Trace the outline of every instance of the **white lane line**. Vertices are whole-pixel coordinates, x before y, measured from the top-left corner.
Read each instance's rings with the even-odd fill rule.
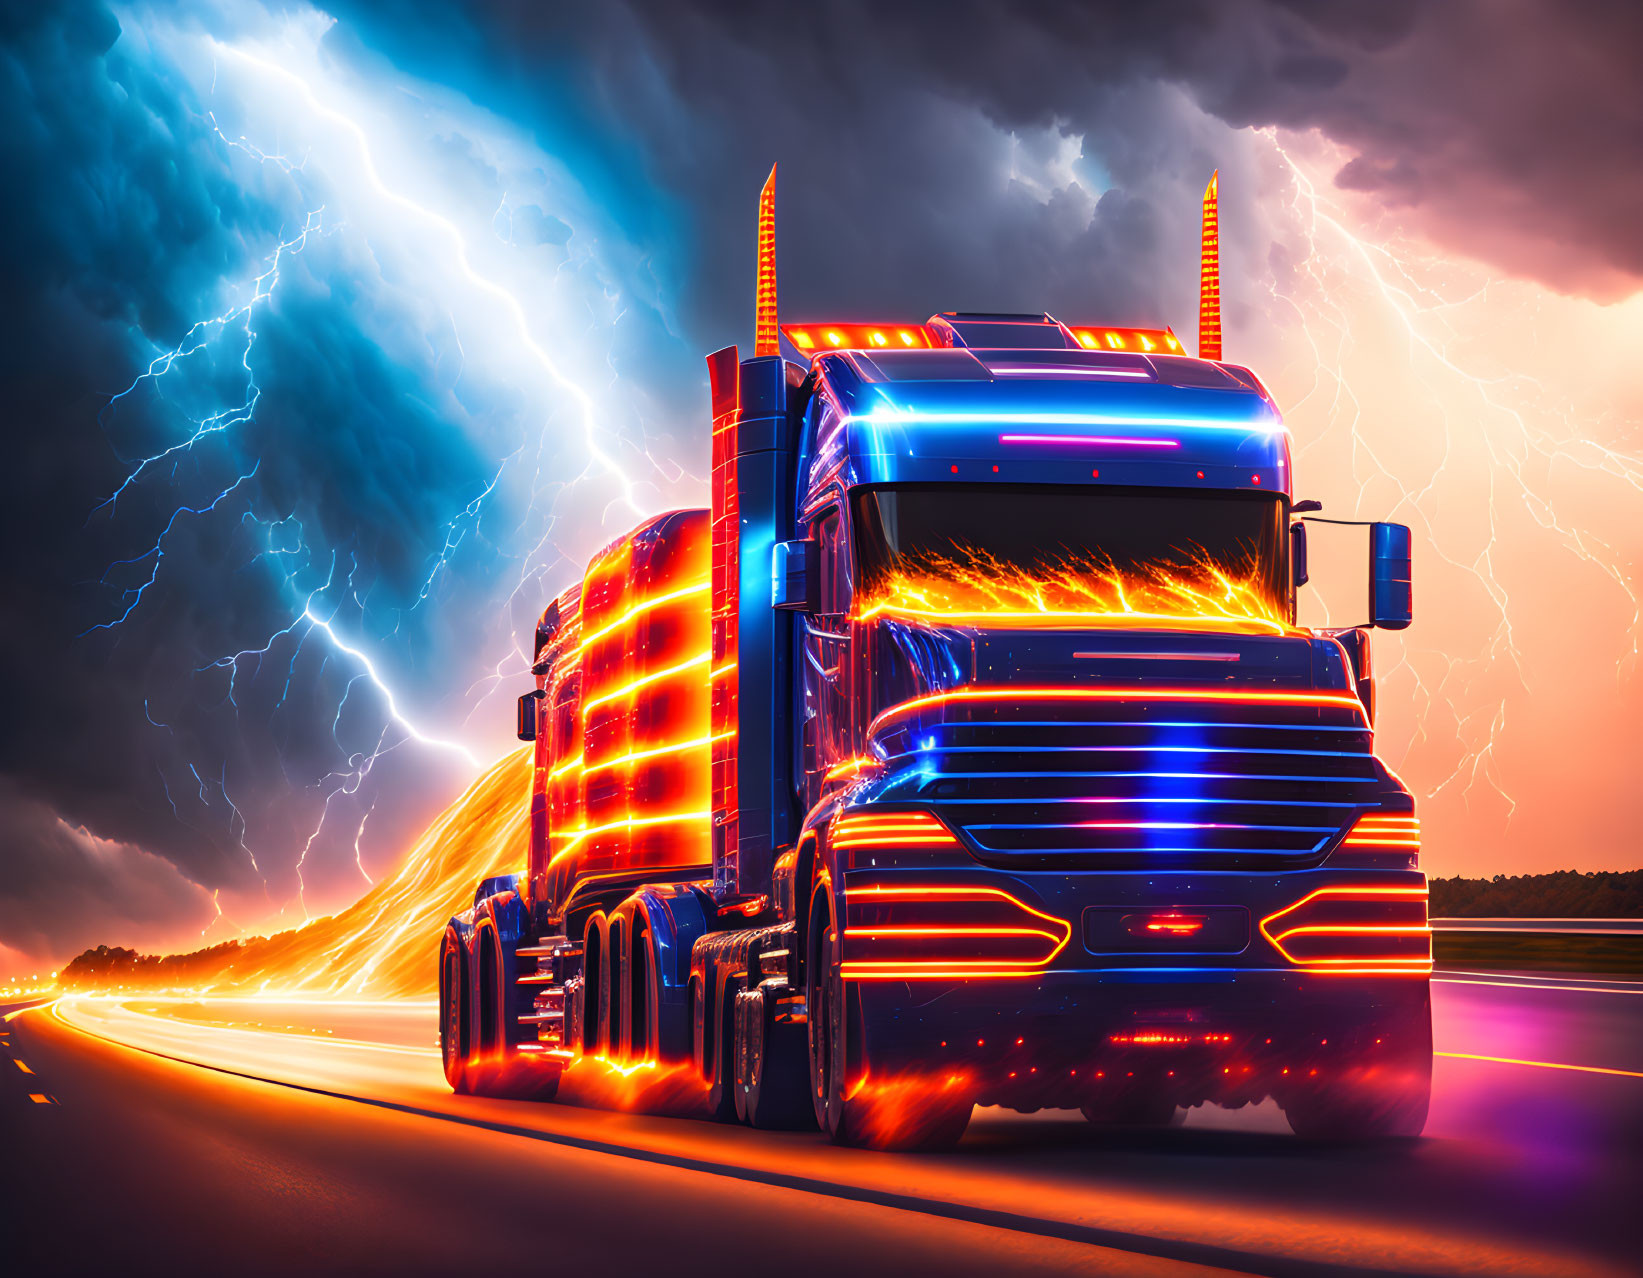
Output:
[[[1621,983],[1598,985],[1557,984],[1523,980],[1483,979],[1484,974],[1460,974],[1460,976],[1435,976],[1431,978],[1434,983],[1489,986],[1544,991],[1617,993],[1624,994],[1643,994],[1643,983]]]

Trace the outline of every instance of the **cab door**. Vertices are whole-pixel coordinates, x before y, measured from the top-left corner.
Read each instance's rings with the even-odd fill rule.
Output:
[[[806,535],[817,543],[819,555],[817,612],[803,617],[803,661],[804,719],[802,743],[806,807],[813,806],[820,798],[827,770],[853,756],[851,604],[853,597],[853,572],[847,525],[838,505],[829,505],[809,521]]]

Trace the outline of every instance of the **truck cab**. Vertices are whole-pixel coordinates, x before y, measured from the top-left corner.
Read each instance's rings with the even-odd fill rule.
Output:
[[[1164,1123],[1186,1107],[1276,1099],[1301,1136],[1409,1136],[1423,1126],[1431,1080],[1430,939],[1413,796],[1375,754],[1368,627],[1410,624],[1409,530],[1372,524],[1366,626],[1319,632],[1297,625],[1296,593],[1307,581],[1306,527],[1292,488],[1290,438],[1271,394],[1247,367],[1188,355],[1171,329],[1080,327],[1043,314],[937,313],[921,324],[779,324],[774,300],[774,173],[762,197],[756,353],[711,354],[712,505],[654,517],[605,549],[543,615],[519,727],[536,752],[526,873],[487,880],[441,942],[441,1017],[447,1076],[457,1088],[550,1091],[560,1072],[586,1061],[687,1070],[715,1115],[763,1126],[817,1125],[837,1141],[904,1147],[956,1141],[975,1105],[1073,1108],[1097,1123]]]

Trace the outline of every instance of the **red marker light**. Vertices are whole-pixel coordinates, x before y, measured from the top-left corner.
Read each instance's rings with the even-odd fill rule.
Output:
[[[1196,472],[1196,478],[1201,479],[1205,478],[1205,473],[1201,470]]]
[[[1145,936],[1169,936],[1188,937],[1197,935],[1206,925],[1207,919],[1206,915],[1170,910],[1130,915],[1124,919],[1124,929],[1132,935]]]
[[[1261,481],[1259,474],[1254,474],[1252,477],[1252,483],[1257,486],[1260,485]]]

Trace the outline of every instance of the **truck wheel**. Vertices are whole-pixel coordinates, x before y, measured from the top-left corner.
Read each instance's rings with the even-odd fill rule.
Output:
[[[1411,1017],[1401,1048],[1392,1041],[1383,1059],[1372,1045],[1338,1077],[1318,1086],[1302,1088],[1278,1098],[1293,1132],[1302,1139],[1316,1141],[1366,1141],[1418,1138],[1427,1120],[1431,1095],[1432,1055],[1430,1004],[1428,1000],[1417,1015]]]
[[[1367,1098],[1356,1093],[1355,1087],[1324,1088],[1289,1099],[1284,1106],[1286,1117],[1294,1134],[1305,1140],[1323,1142],[1357,1142],[1418,1137],[1424,1128],[1428,1114],[1430,1094],[1429,1076],[1424,1086],[1412,1087],[1397,1095]]]
[[[841,970],[841,939],[831,923],[831,908],[822,896],[825,888],[818,890],[812,920],[807,992],[811,1094],[816,1121],[834,1143],[897,1150],[932,1150],[952,1147],[963,1136],[974,1107],[970,1094],[945,1096],[938,1081],[915,1078],[876,1083],[863,1077],[864,1061],[852,1060],[851,1037],[860,1034],[860,1010],[854,1009]]]
[[[708,1105],[711,1115],[716,1121],[732,1122],[738,1119],[735,1082],[734,985],[720,977],[718,995],[707,1008],[703,1031],[715,1045],[711,1056],[712,1068],[706,1071],[708,1087]],[[704,1061],[709,1055],[704,1052]]]
[[[447,933],[442,944],[439,994],[440,1006],[440,1040],[443,1071],[449,1085],[457,1094],[467,1094],[469,1090],[467,1068],[469,1051],[467,1025],[467,1009],[464,998],[463,958],[459,942]]]
[[[760,989],[737,996],[737,1111],[740,1118],[757,1129],[795,1130],[813,1126],[814,1118],[808,1095],[808,1069],[805,1032],[801,1026],[775,1020],[776,1003]]]

